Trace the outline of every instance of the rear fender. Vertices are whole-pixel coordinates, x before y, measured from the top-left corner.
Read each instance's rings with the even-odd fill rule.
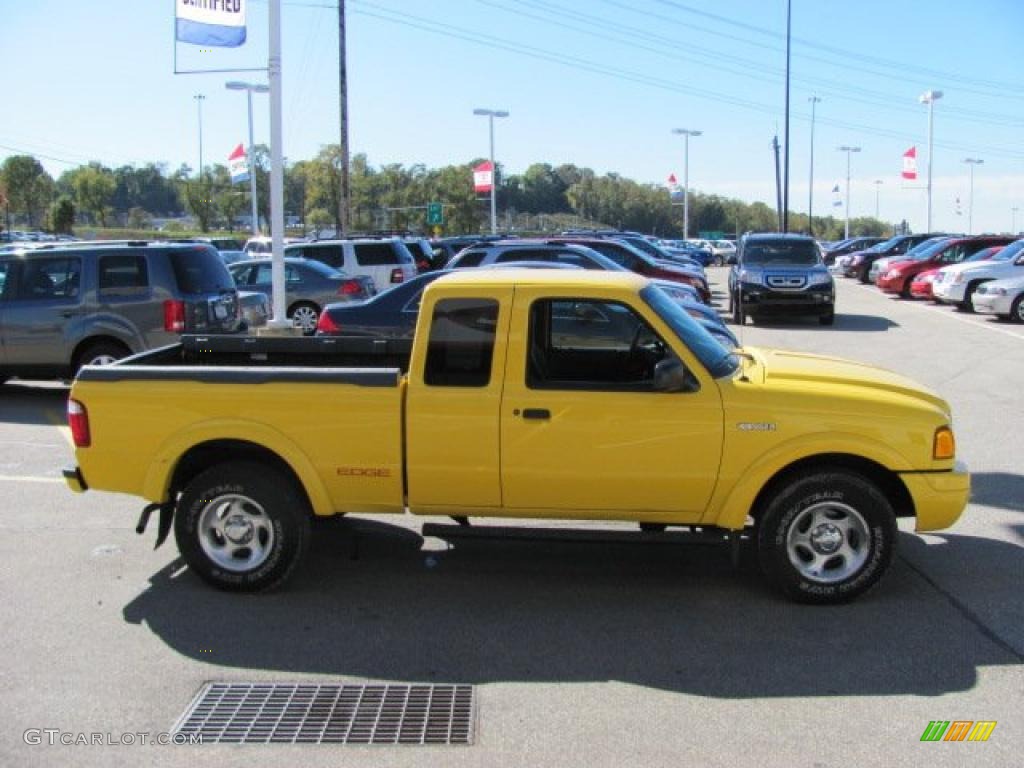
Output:
[[[289,466],[301,482],[310,501],[313,511],[317,515],[331,515],[335,511],[328,494],[313,464],[295,443],[278,431],[262,423],[230,420],[216,420],[204,422],[174,435],[165,441],[154,457],[145,478],[143,489],[144,498],[157,502],[170,501],[170,483],[179,462],[192,448],[211,441],[232,440],[255,444],[275,454]]]

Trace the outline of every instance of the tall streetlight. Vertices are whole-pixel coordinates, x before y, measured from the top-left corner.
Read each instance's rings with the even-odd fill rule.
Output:
[[[846,206],[845,239],[849,239],[849,225],[850,217],[849,213],[850,201],[850,157],[852,153],[860,153],[861,147],[847,146],[839,146],[838,150],[847,153],[846,195]]]
[[[878,220],[879,218],[879,198],[880,186],[884,183],[881,179],[873,181],[876,187],[876,198],[875,215],[875,219]]]
[[[968,165],[970,172],[970,188],[968,228],[968,235],[973,234],[973,201],[974,179],[974,167],[983,163],[983,159],[971,158],[966,158],[962,161]]]
[[[943,91],[929,90],[922,94],[919,98],[919,102],[928,105],[928,157],[927,180],[927,217],[926,232],[932,232],[932,180],[933,158],[933,118],[934,102],[943,96]]]
[[[702,135],[702,131],[696,130],[691,130],[679,128],[672,129],[673,134],[684,136],[684,239],[689,237],[688,220],[688,205],[689,201],[688,182],[688,149],[689,139],[691,136],[696,137]]]
[[[269,86],[262,84],[254,84],[238,81],[229,81],[224,86],[230,90],[243,90],[247,91],[248,111],[248,132],[249,144],[247,159],[250,187],[252,223],[252,231],[254,236],[259,235],[259,228],[256,178],[254,158],[254,143],[252,93],[269,93]]]
[[[202,103],[206,97],[202,93],[193,95],[197,103],[198,114],[199,146],[199,180],[202,181],[203,167],[203,142],[202,119]]]
[[[497,234],[496,199],[496,188],[497,177],[494,156],[494,118],[504,118],[510,116],[508,111],[486,109],[482,108],[475,108],[472,113],[475,115],[488,117],[490,146],[489,160],[491,165],[492,176],[491,181],[490,215],[491,227],[491,234]]]
[[[808,220],[808,234],[813,235],[813,190],[814,168],[814,141],[815,119],[815,106],[823,100],[819,97],[813,95],[807,99],[811,104],[812,112],[810,142],[810,164]]]

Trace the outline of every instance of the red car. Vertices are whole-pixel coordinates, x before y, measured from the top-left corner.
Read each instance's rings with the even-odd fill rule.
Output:
[[[916,275],[911,282],[910,293],[912,298],[921,299],[933,299],[932,287],[941,267],[934,267]],[[989,260],[1005,246],[992,246],[979,251],[965,259],[964,262],[972,262]]]
[[[993,246],[1004,246],[1013,241],[1014,237],[1000,236],[981,236],[979,237],[950,238],[921,253],[915,258],[890,263],[888,269],[876,279],[876,285],[884,292],[897,294],[905,298],[911,298],[911,282],[919,273],[959,263],[983,249]]]

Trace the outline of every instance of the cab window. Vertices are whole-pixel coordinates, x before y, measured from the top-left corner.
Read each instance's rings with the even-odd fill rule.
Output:
[[[469,387],[486,387],[490,381],[498,313],[498,301],[491,299],[460,298],[439,300],[435,306],[432,317],[424,377],[425,383],[430,386]]]

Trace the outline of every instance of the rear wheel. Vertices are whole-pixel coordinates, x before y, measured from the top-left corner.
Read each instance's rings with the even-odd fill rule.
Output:
[[[844,470],[834,470],[798,477],[783,485],[770,500],[758,524],[758,550],[762,569],[788,597],[798,602],[828,604],[846,602],[866,592],[878,582],[893,559],[897,529],[892,505],[876,486],[861,475]]]
[[[123,346],[113,342],[99,341],[85,347],[78,355],[74,366],[76,372],[85,365],[106,365],[128,356],[131,352]]]
[[[288,315],[292,322],[293,326],[301,328],[305,335],[311,335],[315,332],[320,312],[319,308],[314,304],[306,302],[296,304],[292,307]]]
[[[226,591],[247,592],[267,590],[284,582],[301,560],[308,545],[310,525],[308,504],[288,477],[274,467],[254,462],[230,462],[207,469],[188,484],[178,501],[175,516],[175,535],[179,550],[186,563],[203,581]]]

